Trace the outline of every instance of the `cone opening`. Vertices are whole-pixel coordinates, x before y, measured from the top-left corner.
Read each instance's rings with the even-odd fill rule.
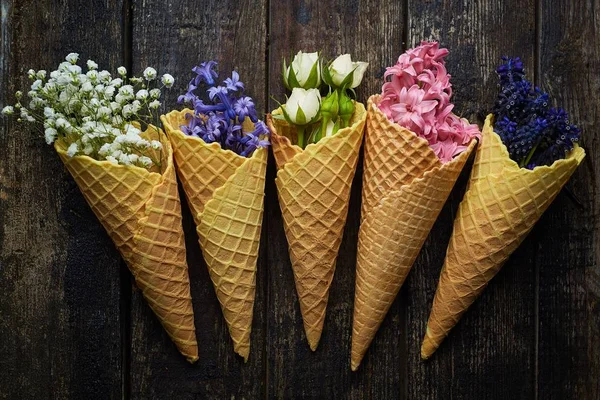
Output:
[[[158,131],[159,135],[159,139],[163,146],[163,150],[158,150],[150,149],[154,156],[161,154],[161,165],[160,170],[156,165],[149,169],[133,165],[114,164],[107,160],[98,160],[86,155],[78,155],[71,157],[67,156],[66,151],[66,145],[62,139],[57,139],[54,144],[54,148],[64,161],[71,159],[80,159],[96,165],[102,168],[110,168],[116,171],[122,170],[127,171],[136,170],[143,174],[145,173],[163,175],[168,168],[172,161],[172,150],[171,145],[163,130],[153,125],[149,124],[144,132],[142,132],[140,136],[147,139],[152,139],[153,131]]]
[[[574,159],[578,166],[585,156],[585,150],[578,145],[564,158],[556,160],[550,165],[543,165],[537,166],[533,169],[521,168],[514,160],[510,158],[508,151],[500,136],[494,131],[493,123],[494,115],[490,113],[486,118],[482,132],[482,147],[484,146],[485,136],[489,135],[491,140],[497,140],[500,145],[501,155],[505,159],[509,166],[497,171],[497,175],[501,173],[504,169],[509,168],[510,170],[519,171],[525,175],[535,173],[548,173],[552,170],[558,168],[563,164],[572,162]]]
[[[309,144],[303,149],[292,142],[296,139],[296,128],[288,123],[286,120],[274,117],[282,114],[281,107],[274,110],[269,114],[271,117],[272,126],[275,130],[271,133],[274,135],[286,137],[289,141],[291,146],[297,148],[300,152],[313,149],[320,144],[322,145],[333,138],[348,135],[353,131],[357,129],[359,124],[366,120],[366,110],[363,104],[354,100],[355,110],[350,120],[350,126],[340,129],[335,135],[324,137],[316,143]],[[281,130],[282,134],[277,133]]]
[[[223,149],[218,142],[208,143],[198,137],[187,135],[179,128],[186,123],[186,114],[194,112],[190,108],[185,108],[182,110],[173,110],[166,114],[161,116],[160,118],[165,128],[166,133],[169,138],[174,135],[183,140],[187,140],[200,143],[215,152],[221,152],[228,157],[233,157],[242,160],[254,158],[259,151],[265,148],[261,147],[253,152],[251,157],[244,157],[228,149]],[[247,118],[242,125],[243,132],[251,132],[255,125]]]

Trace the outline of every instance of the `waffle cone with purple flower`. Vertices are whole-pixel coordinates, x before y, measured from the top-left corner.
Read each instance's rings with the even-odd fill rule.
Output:
[[[521,168],[509,156],[507,149],[492,127],[491,114],[486,120],[467,191],[460,205],[434,300],[421,350],[422,358],[426,359],[430,357],[464,313],[479,296],[490,281],[498,272],[508,258],[517,248],[560,191],[585,156],[584,150],[577,145],[567,158],[558,160],[550,166],[540,166],[532,170]]]
[[[266,148],[259,148],[249,157],[244,157],[229,150],[225,150],[217,143],[207,143],[201,138],[184,134],[179,127],[188,124],[186,117],[192,110],[171,111],[161,118],[173,146],[177,171],[195,222],[201,248],[219,301],[232,338],[235,352],[247,360],[250,352],[250,341],[256,283],[256,270],[264,206],[264,190],[267,159],[268,154]],[[252,124],[247,120],[246,127]]]
[[[466,150],[449,162],[442,164],[426,140],[407,129],[389,120],[378,106],[380,95],[369,98],[365,140],[362,213],[358,244],[355,299],[352,338],[351,364],[352,370],[357,370],[368,348],[409,272],[445,202],[476,143],[473,139]]]
[[[350,191],[356,168],[366,119],[366,111],[361,103],[355,102],[355,109],[348,127],[339,130],[336,134],[323,138],[316,143],[310,144],[304,149],[291,143],[296,139],[296,127],[279,118],[281,110],[276,110],[267,119],[272,135],[272,145],[278,169],[276,183],[290,255],[306,336],[312,351],[316,350],[323,330],[330,287],[333,277],[347,215]]]
[[[549,96],[526,79],[523,64],[519,58],[503,57],[504,62],[497,70],[501,88],[493,112],[486,119],[481,141],[466,193],[459,207],[428,323],[421,353],[424,359],[430,357],[464,313],[476,299],[512,253],[521,243],[566,183],[585,156],[584,150],[578,145],[580,130],[569,121],[568,115],[563,109],[550,107]]]
[[[161,130],[159,136],[162,143],[162,170],[155,166],[150,170],[131,165],[116,165],[108,161],[99,161],[86,156],[69,156],[64,142],[60,140],[55,141],[55,148],[63,162],[75,180],[88,203],[112,239],[128,266],[149,305],[181,353],[191,362],[198,360],[198,349],[196,339],[183,229],[181,223],[181,210],[171,145]],[[158,128],[150,126],[145,134],[153,137]],[[156,152],[155,156],[160,159],[160,153]]]

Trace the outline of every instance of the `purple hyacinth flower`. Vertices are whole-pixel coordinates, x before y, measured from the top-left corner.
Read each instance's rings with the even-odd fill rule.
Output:
[[[216,71],[212,68],[218,64],[214,61],[207,61],[209,62],[204,62],[199,66],[193,67],[192,71],[197,74],[194,80],[196,86],[199,86],[201,82],[205,82],[207,85],[212,86],[215,84],[215,79],[219,77]]]
[[[239,75],[236,71],[232,71],[232,77],[227,79],[223,82],[228,90],[235,92],[239,90],[244,90],[244,85],[239,79]]]
[[[236,114],[240,123],[243,122],[246,117],[250,117],[253,122],[257,122],[258,118],[257,117],[254,103],[251,97],[246,96],[242,96],[234,103],[233,107]]]

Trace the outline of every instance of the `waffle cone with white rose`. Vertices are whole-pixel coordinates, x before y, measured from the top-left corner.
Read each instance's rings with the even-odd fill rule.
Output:
[[[223,150],[218,143],[207,144],[201,138],[185,135],[179,127],[187,124],[185,116],[190,110],[171,112],[161,118],[174,148],[174,154],[178,174],[195,221],[200,245],[234,345],[234,351],[247,361],[250,350],[250,340],[256,284],[256,270],[264,206],[264,195],[265,177],[268,153],[265,148],[258,148],[250,158],[243,157],[229,150]]]
[[[550,166],[539,166],[532,170],[521,168],[510,158],[507,150],[500,138],[493,130],[491,114],[487,119],[483,130],[481,144],[476,157],[467,192],[459,207],[428,323],[421,351],[422,358],[429,358],[472,303],[476,300],[510,255],[520,244],[568,180],[585,156],[584,150],[577,145],[567,158],[556,161]]]
[[[409,130],[389,120],[377,107],[379,96],[373,96],[369,99],[365,139],[365,148],[361,226],[359,231],[351,359],[351,369],[357,370],[370,344],[408,274],[420,250],[477,141],[473,140],[467,149],[448,163],[442,164],[429,145],[427,141]]]
[[[55,149],[78,185],[86,200],[108,233],[123,257],[148,303],[181,353],[191,362],[198,360],[198,355],[184,238],[181,222],[181,210],[171,146],[163,132],[151,125],[143,135],[155,138],[158,131],[163,147],[162,152],[155,152],[155,157],[161,159],[162,173],[155,167],[151,170],[129,165],[115,165],[107,161],[98,161],[86,156],[68,157],[63,141],[55,141]]]
[[[295,139],[295,128],[277,116],[281,110],[276,111],[267,119],[272,135],[272,145],[278,169],[276,183],[297,291],[307,339],[312,350],[316,350],[322,333],[330,287],[335,269],[337,255],[341,243],[348,210],[350,191],[357,164],[366,117],[366,111],[361,103],[356,102],[353,116],[348,127],[340,130],[333,136],[325,137],[315,144],[309,144],[304,150],[289,141]]]

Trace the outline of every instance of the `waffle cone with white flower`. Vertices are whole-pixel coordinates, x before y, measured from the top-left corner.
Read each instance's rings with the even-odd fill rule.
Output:
[[[408,274],[444,204],[476,143],[473,139],[468,148],[448,163],[442,164],[425,140],[409,130],[390,121],[379,109],[376,104],[379,96],[373,96],[369,101],[365,140],[362,219],[358,241],[355,300],[352,337],[351,365],[353,370],[357,370],[364,355]]]
[[[397,64],[387,69],[381,95],[374,95],[368,100],[361,219],[358,242],[355,295],[351,355],[351,369],[356,371],[398,293],[476,143],[475,137],[479,134],[477,127],[451,113],[453,106],[450,102],[451,86],[444,65],[445,49],[439,49],[438,44],[425,42],[401,55]]]
[[[330,286],[333,278],[336,262],[348,211],[350,191],[357,164],[366,117],[364,106],[356,102],[356,108],[349,127],[339,130],[335,135],[323,138],[318,143],[310,144],[304,149],[292,144],[289,138],[294,138],[294,127],[289,125],[285,120],[273,118],[268,119],[272,137],[272,144],[278,168],[276,183],[297,291],[307,339],[312,350],[316,350],[322,333],[325,318]]]
[[[127,264],[146,300],[181,353],[191,362],[198,360],[198,354],[183,231],[181,223],[181,210],[171,146],[161,130],[159,134],[163,146],[161,168],[155,167],[151,170],[131,165],[116,165],[108,161],[98,161],[84,155],[69,156],[64,142],[59,139],[55,143],[55,149],[78,185],[86,200],[108,233]],[[159,129],[150,125],[144,136],[155,137]],[[162,152],[156,151],[159,157]]]
[[[216,143],[207,143],[197,137],[186,135],[178,128],[186,123],[185,115],[191,110],[173,111],[161,118],[173,145],[177,171],[195,222],[201,248],[234,345],[234,350],[247,361],[249,355],[251,329],[255,296],[257,262],[264,206],[264,188],[268,150],[260,148],[247,158],[223,149]]]
[[[171,147],[163,132],[149,123],[159,116],[156,111],[160,105],[161,89],[171,87],[175,80],[170,74],[164,74],[159,80],[156,69],[149,67],[145,69],[142,76],[128,77],[125,67],[119,67],[117,78],[105,70],[98,71],[98,64],[92,60],[87,61],[87,73],[78,65],[79,57],[78,53],[69,53],[53,72],[28,70],[28,77],[33,82],[27,96],[31,99],[27,105],[22,104],[23,92],[16,92],[17,103],[2,110],[4,116],[19,112],[19,122],[36,122],[43,127],[46,142],[53,145],[96,215],[114,242],[126,262],[146,300],[181,353],[191,362],[198,360],[198,354],[183,233],[181,223],[181,211]],[[140,128],[141,122],[149,127],[144,133]]]
[[[235,70],[219,87],[214,80],[219,76],[215,70],[216,62],[208,61],[192,69],[195,74],[185,94],[179,97],[179,102],[188,104],[194,108],[171,112],[161,118],[173,146],[177,171],[195,222],[201,249],[233,342],[234,351],[247,361],[250,353],[250,341],[255,297],[257,264],[264,207],[264,191],[267,160],[268,130],[265,124],[259,120],[252,99],[244,94],[244,86]],[[208,85],[209,101],[199,98],[195,93],[198,85]]]

